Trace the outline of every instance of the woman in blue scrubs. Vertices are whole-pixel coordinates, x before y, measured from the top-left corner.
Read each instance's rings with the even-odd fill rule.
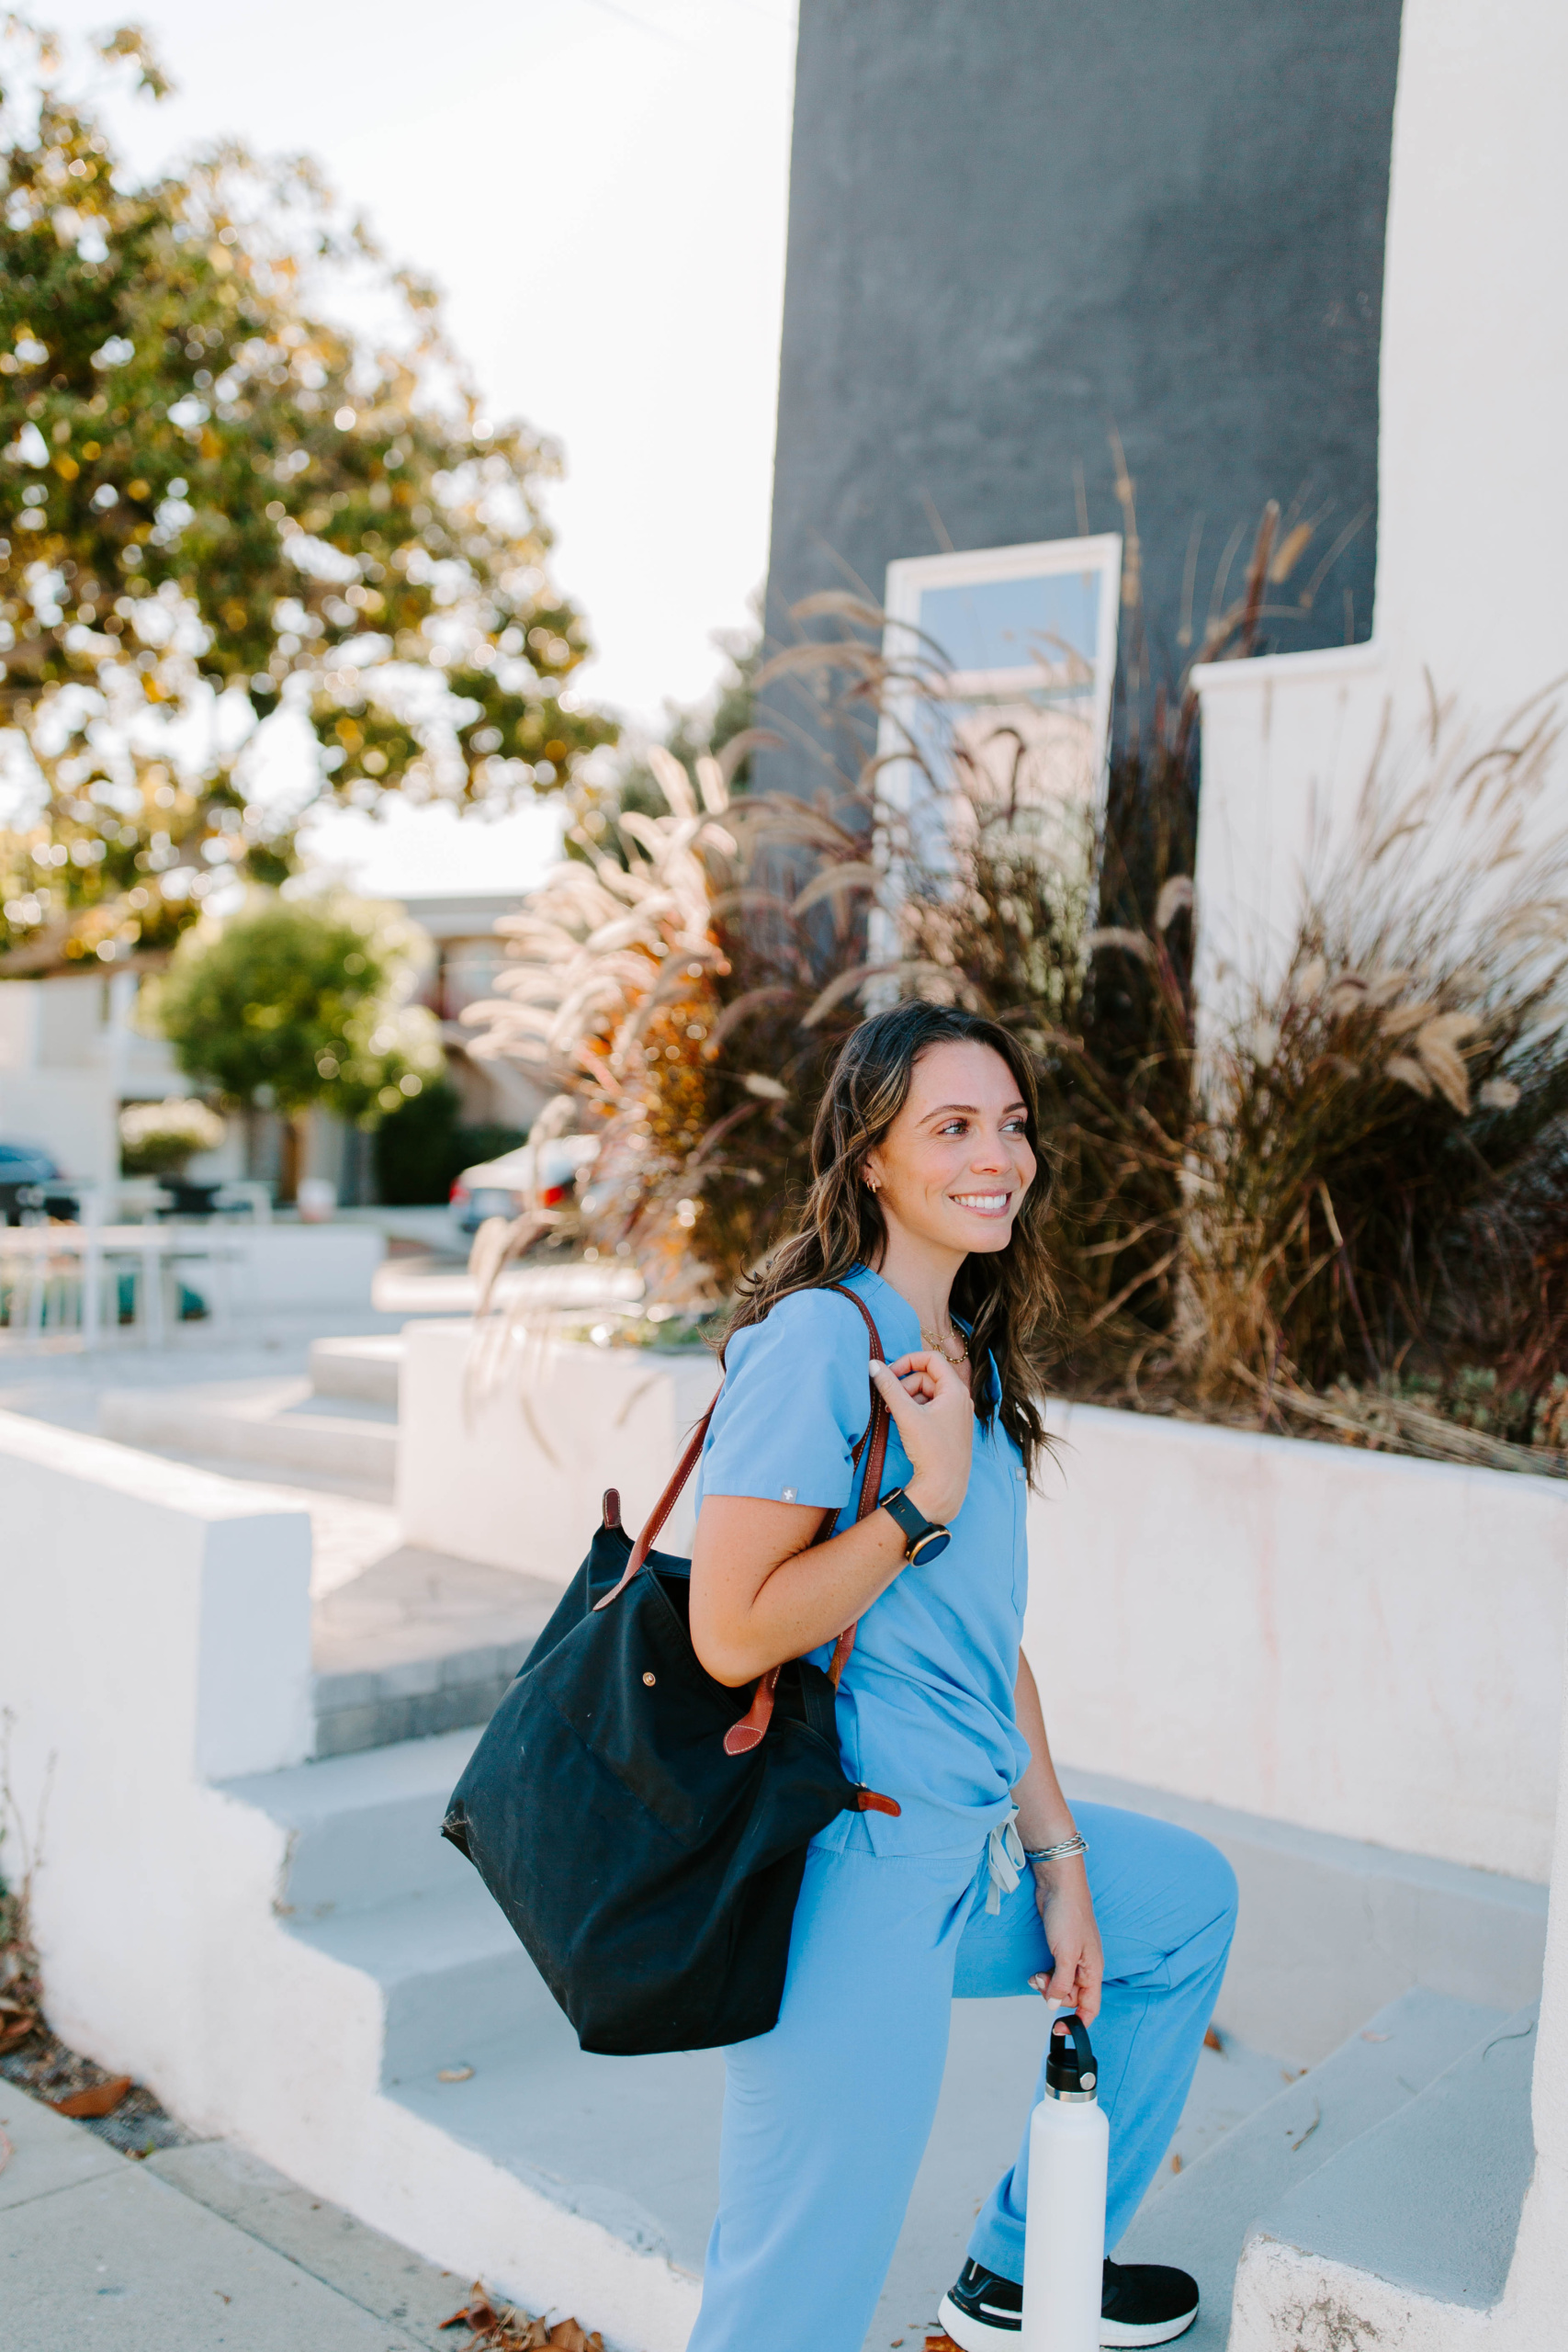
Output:
[[[814,1182],[800,1231],[749,1285],[726,1340],[726,1378],[701,1461],[691,1589],[691,1636],[706,1670],[735,1688],[796,1655],[829,1665],[838,1635],[859,1621],[836,1702],[845,1773],[897,1801],[898,1814],[843,1813],[810,1846],[776,2027],[728,2051],[719,2201],[691,2352],[861,2352],[936,2110],[953,1997],[1039,1992],[1092,2023],[1111,2143],[1106,2245],[1114,2246],[1159,2164],[1181,2109],[1224,1968],[1235,1918],[1235,1879],[1216,1849],[1188,1832],[1111,1807],[1068,1807],[1053,1768],[1037,1689],[1020,1644],[1027,1591],[1026,1502],[1045,1444],[1037,1368],[1054,1303],[1043,1237],[1035,1088],[1027,1057],[1004,1029],[953,1009],[909,1001],[864,1023],[846,1042],[824,1095],[813,1140]],[[1027,2191],[1028,2106],[1020,2156],[985,2202],[941,2322],[964,2352],[1017,2343]],[[1197,2286],[1182,2270],[1105,2262],[1102,2344],[1156,2345],[1180,2335],[1197,2316]],[[869,1419],[866,1324],[837,1283],[865,1303],[885,1351],[869,1374],[893,1417],[880,1506],[855,1522],[853,1453]]]

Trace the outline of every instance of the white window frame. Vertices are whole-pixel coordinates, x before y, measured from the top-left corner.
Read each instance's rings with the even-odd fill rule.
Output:
[[[1090,711],[1094,807],[1102,804],[1108,765],[1110,722],[1116,662],[1123,542],[1119,533],[896,560],[887,565],[885,605],[884,656],[896,670],[933,656],[919,633],[920,602],[931,588],[987,584],[1011,579],[1098,572],[1100,581],[1096,661]],[[884,788],[892,806],[907,815],[912,803],[913,763],[900,756],[910,741],[911,690],[896,691],[880,719],[877,749]],[[942,698],[985,700],[1028,693],[1050,682],[1046,671],[1026,665],[997,671],[950,673]]]

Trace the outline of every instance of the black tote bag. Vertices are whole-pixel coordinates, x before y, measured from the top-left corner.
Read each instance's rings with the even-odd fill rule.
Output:
[[[688,1627],[690,1561],[650,1548],[701,1453],[710,1407],[634,1546],[611,1488],[586,1558],[479,1742],[451,1799],[442,1831],[474,1864],[589,2052],[636,2054],[728,2044],[769,2030],[778,2019],[794,1914],[809,1840],[842,1809],[899,1812],[895,1801],[850,1782],[840,1766],[833,1696],[855,1629],[840,1635],[830,1672],[797,1659],[759,1679],[746,1714],[736,1720],[737,1691],[710,1678],[694,1656]],[[861,1472],[856,1520],[877,1507],[888,1433],[887,1408],[873,1389],[871,1419],[853,1457]],[[883,1355],[874,1323],[860,1298],[843,1290],[864,1317],[874,1357]],[[828,1511],[816,1542],[829,1533],[836,1513]]]

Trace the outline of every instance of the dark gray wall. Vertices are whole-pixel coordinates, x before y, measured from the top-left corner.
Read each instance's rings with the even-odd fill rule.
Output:
[[[935,551],[942,529],[959,548],[1065,536],[1078,528],[1074,464],[1081,469],[1091,529],[1119,527],[1107,430],[1120,430],[1135,487],[1153,673],[1174,670],[1189,541],[1201,516],[1197,626],[1232,530],[1247,533],[1230,575],[1233,594],[1264,501],[1302,501],[1320,526],[1311,559],[1285,594],[1292,601],[1340,528],[1375,503],[1379,323],[1387,178],[1399,25],[1399,0],[801,0],[768,623],[774,642],[791,637],[786,608],[804,594],[858,576],[880,601],[888,560]],[[1371,514],[1299,618],[1269,624],[1281,650],[1366,638],[1371,623],[1375,514]],[[761,780],[782,785],[801,763],[773,754]]]

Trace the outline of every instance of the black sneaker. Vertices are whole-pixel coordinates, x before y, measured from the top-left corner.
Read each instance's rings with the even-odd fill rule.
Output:
[[[1104,2264],[1100,2343],[1103,2346],[1154,2346],[1172,2341],[1192,2325],[1199,2312],[1199,2291],[1194,2279],[1177,2268],[1152,2265],[1120,2265],[1107,2258]],[[1022,2287],[969,2259],[953,2289],[942,2298],[938,2315],[941,2326],[963,2352],[990,2352],[1021,2329]]]
[[[1168,2342],[1187,2332],[1198,2316],[1200,2295],[1195,2280],[1179,2268],[1160,2265],[1122,2264],[1107,2259],[1104,2264],[1100,2342],[1102,2346],[1154,2346]]]

